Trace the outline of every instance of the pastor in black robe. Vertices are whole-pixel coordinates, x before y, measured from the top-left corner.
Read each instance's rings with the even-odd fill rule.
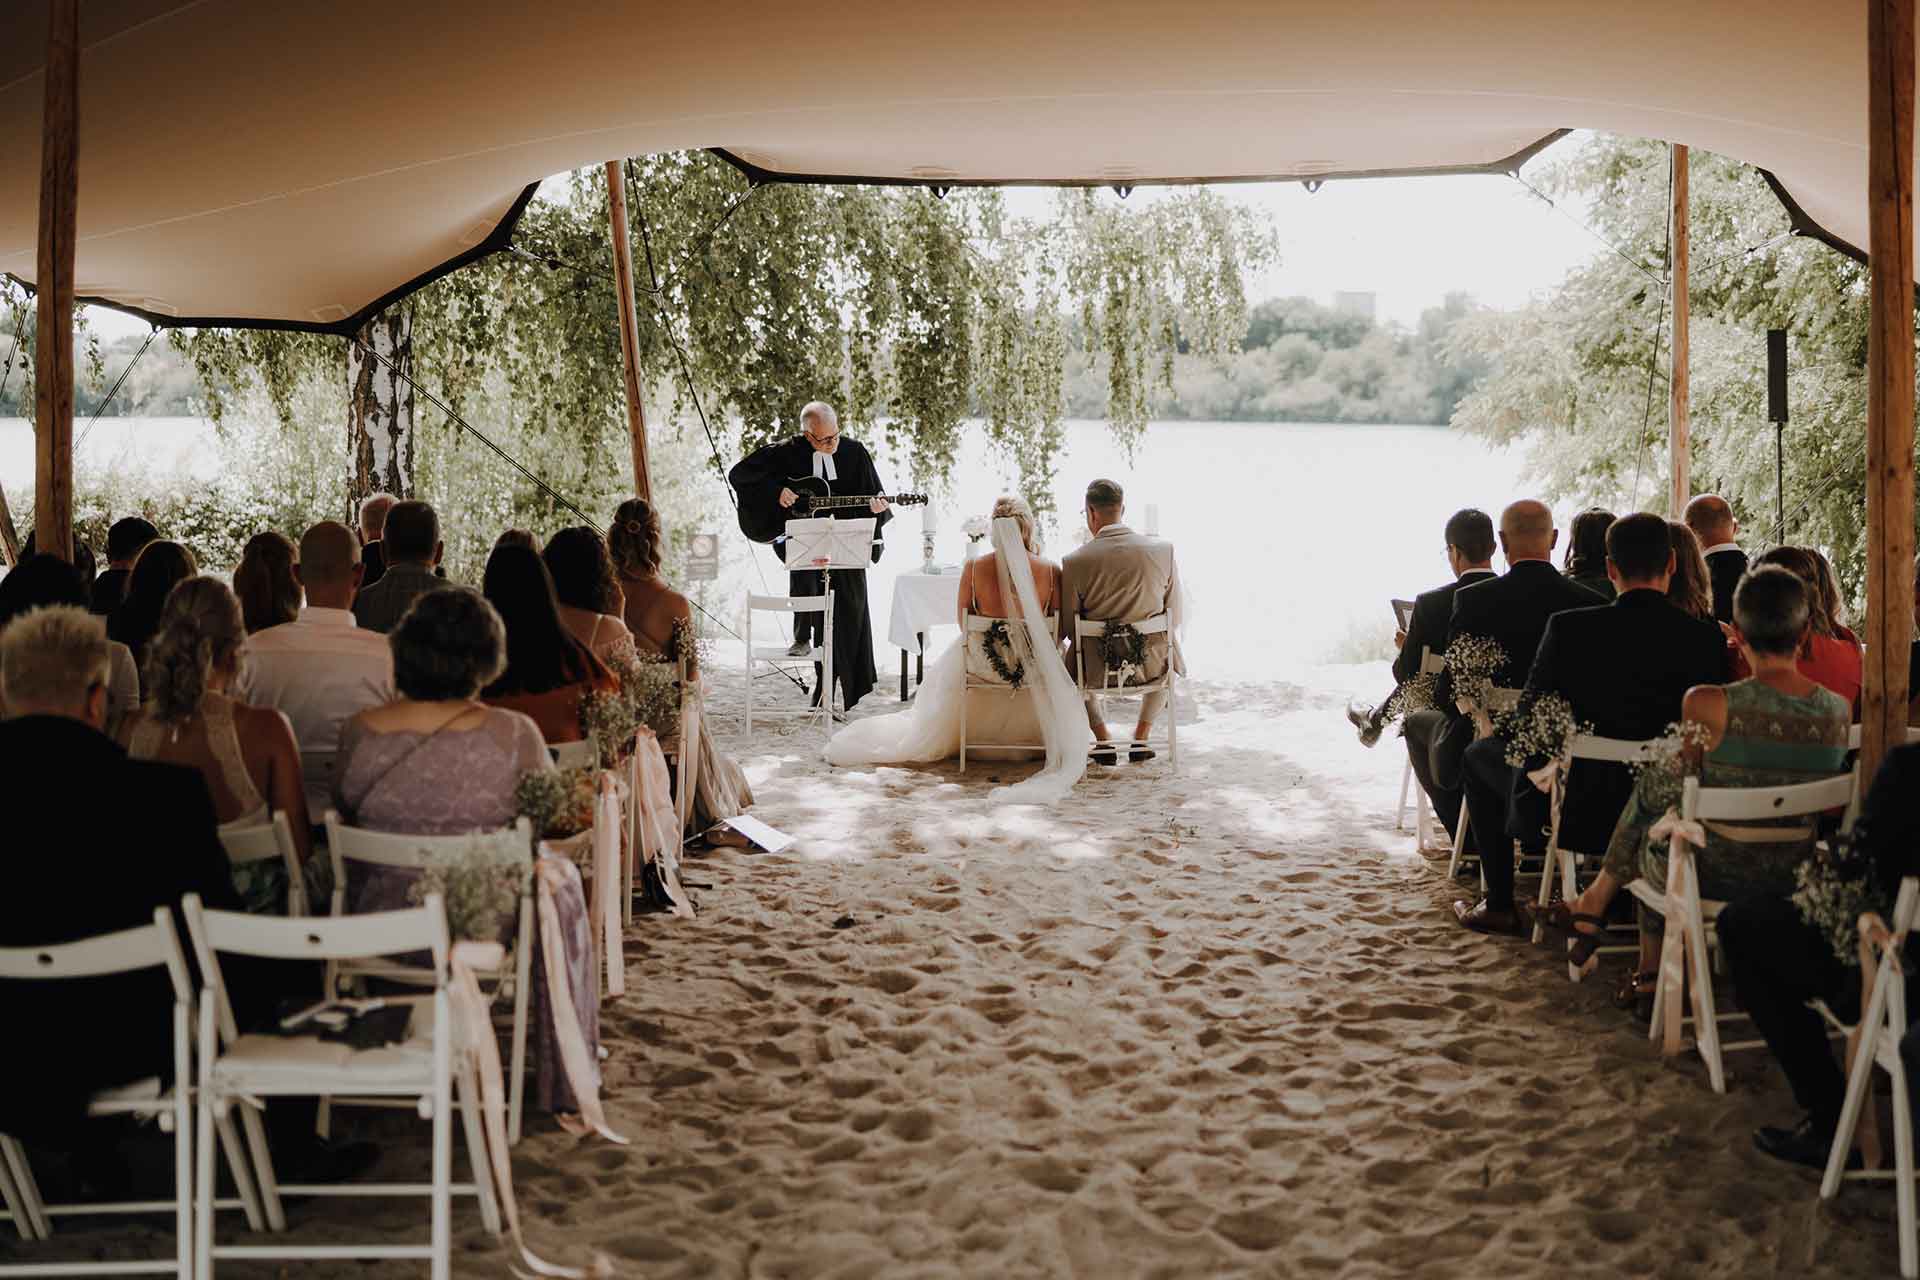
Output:
[[[834,665],[845,708],[851,708],[874,687],[877,677],[864,570],[836,569],[832,572],[834,597]],[[791,478],[813,475],[815,448],[802,434],[760,448],[735,465],[728,475],[743,508],[779,517],[778,494]],[[838,478],[828,483],[834,495],[877,495],[887,492],[867,450],[857,441],[842,435],[831,458]],[[823,589],[821,570],[790,571],[789,593],[795,596],[819,595]],[[875,515],[864,506],[826,513],[836,518],[875,518],[877,540],[892,511]],[[818,615],[795,615],[795,638],[818,642]],[[776,541],[775,550],[785,560],[785,541]]]

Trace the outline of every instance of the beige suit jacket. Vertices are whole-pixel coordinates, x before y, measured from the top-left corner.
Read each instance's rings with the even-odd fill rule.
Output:
[[[1080,657],[1075,653],[1073,619],[1138,622],[1168,612],[1178,624],[1179,577],[1171,542],[1139,534],[1122,524],[1107,525],[1085,545],[1065,557],[1062,564],[1060,623],[1062,639],[1067,643],[1069,671],[1081,673]],[[1163,675],[1170,655],[1175,672],[1186,674],[1177,641],[1171,631],[1146,637],[1147,665],[1136,679],[1150,682]],[[1095,687],[1104,680],[1105,666],[1099,647],[1090,645],[1084,656],[1084,686]]]

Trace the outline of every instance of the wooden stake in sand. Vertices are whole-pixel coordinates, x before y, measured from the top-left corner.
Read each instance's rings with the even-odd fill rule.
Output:
[[[1915,392],[1913,175],[1915,86],[1915,0],[1869,0],[1869,94],[1870,306],[1866,484],[1868,605],[1862,710],[1861,776],[1871,779],[1888,750],[1905,741],[1913,609],[1910,589],[1915,547],[1913,471]]]
[[[1689,294],[1690,244],[1688,147],[1676,144],[1672,148],[1672,248],[1670,264],[1672,319],[1670,395],[1670,458],[1671,472],[1669,518],[1680,520],[1690,496],[1690,447],[1689,424],[1690,384],[1690,307]]]

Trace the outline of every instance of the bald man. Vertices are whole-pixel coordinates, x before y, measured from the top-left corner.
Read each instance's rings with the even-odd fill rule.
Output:
[[[1607,603],[1601,596],[1564,576],[1550,561],[1559,536],[1550,508],[1536,500],[1522,500],[1509,505],[1501,514],[1497,536],[1508,570],[1499,577],[1465,586],[1456,591],[1446,644],[1462,636],[1474,636],[1499,644],[1507,659],[1494,676],[1495,685],[1518,689],[1527,675],[1550,617],[1567,609],[1589,607]],[[1458,795],[1462,784],[1462,764],[1473,735],[1473,722],[1458,711],[1447,675],[1442,673],[1435,700],[1450,718],[1434,741],[1431,754],[1435,784]],[[1489,842],[1498,847],[1505,843],[1498,835]],[[1479,851],[1480,843],[1470,838],[1470,848]],[[1539,849],[1540,841],[1526,846]]]
[[[385,635],[359,627],[351,608],[363,577],[360,541],[346,525],[326,520],[310,528],[301,539],[294,574],[305,590],[306,604],[295,621],[260,631],[249,638],[249,655],[238,694],[251,705],[276,708],[289,716],[301,753],[309,812],[317,821],[332,805],[332,769],[342,723],[359,711],[393,699],[392,657]]]
[[[1701,543],[1709,570],[1712,588],[1714,618],[1722,622],[1732,622],[1732,593],[1748,567],[1748,558],[1735,541],[1739,532],[1739,524],[1727,500],[1715,494],[1702,494],[1691,499],[1685,508],[1684,521]]]

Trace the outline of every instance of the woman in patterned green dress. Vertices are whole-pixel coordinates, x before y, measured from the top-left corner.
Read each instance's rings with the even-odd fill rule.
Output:
[[[1692,738],[1683,755],[1683,770],[1708,787],[1772,787],[1821,780],[1844,770],[1851,711],[1846,701],[1800,673],[1796,660],[1808,625],[1811,603],[1803,582],[1785,570],[1765,566],[1744,576],[1735,592],[1733,633],[1753,675],[1727,686],[1698,686],[1688,691],[1680,710]],[[1668,840],[1650,838],[1650,829],[1679,799],[1672,779],[1651,771],[1643,774],[1611,837],[1601,875],[1553,921],[1572,933],[1568,965],[1579,976],[1593,970],[1608,905],[1623,885],[1643,875],[1657,891],[1666,888]],[[1804,819],[1776,823],[1707,823],[1707,844],[1694,858],[1701,896],[1723,900],[1754,892],[1792,893],[1795,868],[1810,855],[1816,832]],[[1662,921],[1656,913],[1642,912],[1639,966],[1622,998],[1651,993]]]

